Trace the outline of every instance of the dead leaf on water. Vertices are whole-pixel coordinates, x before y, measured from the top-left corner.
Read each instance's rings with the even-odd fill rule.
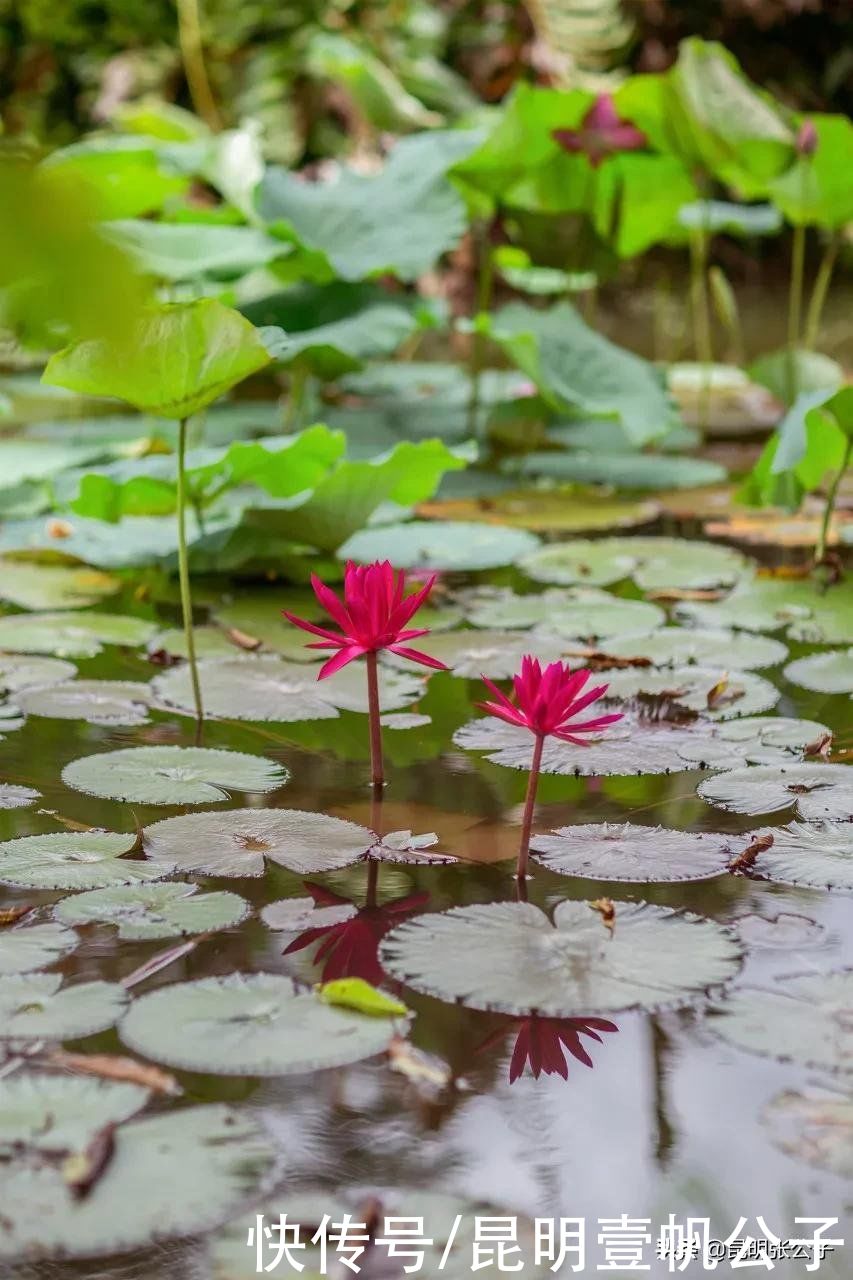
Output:
[[[34,909],[33,905],[25,903],[2,909],[0,909],[0,927],[6,927],[15,924]]]
[[[174,1097],[181,1095],[183,1091],[172,1074],[152,1065],[140,1062],[127,1056],[106,1054],[80,1054],[55,1049],[45,1060],[48,1065],[74,1073],[94,1076],[98,1078],[136,1084],[162,1095]]]
[[[741,853],[728,864],[728,870],[735,875],[742,874],[753,868],[760,853],[764,852],[774,845],[774,836],[768,833],[754,838]]]
[[[600,914],[602,922],[610,935],[613,935],[615,927],[616,914],[614,901],[608,898],[602,898],[589,901],[589,907]]]

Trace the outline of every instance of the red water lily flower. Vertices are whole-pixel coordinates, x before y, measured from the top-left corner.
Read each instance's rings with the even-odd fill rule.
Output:
[[[611,94],[602,94],[597,96],[577,129],[557,129],[552,132],[552,137],[566,151],[576,154],[584,154],[593,168],[597,168],[607,158],[618,153],[644,149],[649,144],[646,135],[634,125],[619,116]]]
[[[509,1070],[509,1083],[513,1083],[523,1075],[525,1066],[529,1063],[533,1077],[538,1079],[542,1073],[560,1075],[564,1080],[568,1078],[568,1065],[565,1052],[592,1069],[593,1062],[581,1041],[581,1036],[587,1036],[602,1043],[600,1032],[613,1033],[618,1031],[617,1025],[611,1021],[596,1017],[558,1019],[533,1015],[520,1021]]]
[[[527,654],[522,660],[521,672],[513,678],[516,704],[500,691],[492,681],[482,677],[496,700],[478,704],[483,710],[511,724],[525,728],[540,737],[552,736],[577,745],[586,745],[581,735],[596,732],[621,719],[623,713],[610,713],[579,722],[572,719],[605,694],[609,685],[604,684],[585,689],[592,673],[586,669],[571,671],[569,666],[558,661],[550,664],[543,671],[538,660]]]

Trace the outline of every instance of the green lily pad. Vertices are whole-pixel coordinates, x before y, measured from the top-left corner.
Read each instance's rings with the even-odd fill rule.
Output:
[[[551,582],[569,585],[609,586],[630,576],[636,562],[634,556],[622,546],[613,546],[613,539],[604,539],[598,542],[577,540],[548,544],[523,557],[519,566],[528,576],[539,582]]]
[[[631,668],[607,672],[607,699],[629,701],[642,694],[664,696],[700,715],[719,720],[759,714],[772,708],[779,699],[779,691],[768,681],[752,672],[730,671],[710,667],[684,666],[666,670]]]
[[[557,829],[546,835],[533,835],[530,847],[536,861],[559,874],[596,880],[638,883],[660,883],[710,879],[725,872],[730,858],[730,837],[714,833],[667,830],[660,827],[645,827],[631,823],[619,824],[602,823],[573,825]]]
[[[98,655],[106,643],[134,647],[145,643],[154,630],[154,624],[132,616],[68,610],[59,612],[12,615],[0,618],[0,648],[11,652],[52,654],[69,658],[88,658]]]
[[[853,824],[846,822],[815,821],[811,822],[793,822],[784,827],[773,827],[764,832],[749,833],[749,839],[766,834],[773,837],[773,845],[759,853],[751,869],[752,874],[771,881],[805,888],[853,890]]]
[[[777,1095],[763,1111],[761,1119],[770,1128],[773,1144],[787,1154],[812,1166],[849,1179],[853,1177],[853,1096],[848,1092],[844,1093],[810,1090],[806,1092],[790,1091]]]
[[[654,491],[693,488],[726,482],[728,474],[724,466],[710,460],[675,455],[631,452],[615,453],[575,450],[533,451],[504,465],[506,470],[528,476],[544,476],[558,481],[589,485],[608,485],[621,490]]]
[[[104,1172],[84,1198],[72,1198],[62,1172],[62,1161],[17,1154],[3,1169],[3,1204],[8,1226],[0,1240],[0,1258],[44,1265],[44,1260],[110,1256],[209,1231],[248,1207],[254,1197],[268,1190],[276,1171],[276,1152],[255,1119],[220,1104],[194,1107],[120,1123],[135,1106],[127,1086],[101,1083],[96,1087],[111,1094],[90,1104],[90,1112],[104,1118],[89,1140],[108,1123],[119,1123],[114,1133],[114,1152]],[[96,1088],[95,1081],[68,1081],[53,1075],[36,1086],[45,1098],[40,1108],[50,1121],[72,1105],[62,1086],[85,1084]],[[14,1111],[19,1105],[23,1076],[4,1082],[0,1100]],[[72,1157],[87,1146],[83,1135],[71,1148]]]
[[[733,585],[752,572],[750,562],[740,553],[724,545],[658,537],[617,537],[593,542],[578,540],[549,545],[524,558],[520,565],[524,572],[538,581],[566,584],[609,585],[630,576],[643,590],[702,589]]]
[[[563,612],[553,609],[544,624],[533,633],[542,637],[555,636],[568,640],[605,641],[627,633],[646,633],[662,626],[666,616],[663,610],[650,602],[612,597],[592,598],[586,592],[576,591],[574,604]]]
[[[715,922],[648,903],[616,903],[612,933],[588,901],[564,901],[556,907],[552,921],[542,910],[530,903],[498,903],[455,908],[443,913],[423,915],[396,927],[385,939],[380,952],[383,966],[399,980],[421,992],[473,1008],[525,1017],[534,1010],[545,1017],[567,1017],[621,1010],[675,1008],[704,997],[708,990],[735,977],[742,954],[732,935]]]
[[[112,726],[135,726],[147,722],[150,688],[146,683],[114,680],[74,680],[39,688],[24,689],[16,695],[16,704],[25,714],[60,719],[83,720],[93,724]]]
[[[853,1002],[853,969],[836,972],[786,976],[782,990],[742,989],[732,992],[710,1021],[712,1032],[737,1048],[814,1069],[847,1073],[853,1072],[853,1028],[850,1023],[849,1011]]]
[[[198,886],[176,883],[154,884],[98,889],[65,899],[54,907],[54,917],[67,924],[111,924],[117,926],[119,938],[130,940],[145,940],[212,932],[234,927],[246,918],[250,909],[245,900],[234,893],[226,892],[197,893]]]
[[[62,780],[66,785],[91,795],[132,802],[169,805],[213,803],[227,800],[232,792],[264,793],[276,790],[287,782],[289,774],[282,766],[262,756],[215,749],[168,746],[145,746],[91,755],[74,760],[63,769]]]
[[[538,547],[540,540],[525,530],[472,522],[412,521],[362,530],[349,539],[338,551],[339,559],[365,563],[389,557],[396,568],[423,568],[440,570],[473,571],[498,567],[515,562]]]
[[[598,530],[606,531],[649,523],[659,515],[659,507],[654,501],[603,495],[596,491],[580,495],[575,485],[552,489],[529,488],[519,491],[512,490],[492,496],[450,497],[420,504],[417,509],[419,515],[432,519],[448,519],[492,523],[525,529],[538,533],[556,532],[577,534]]]
[[[790,638],[808,643],[853,644],[853,586],[848,579],[823,592],[813,583],[772,578],[758,577],[737,587],[724,600],[712,603],[696,602],[679,602],[677,612],[696,626],[733,628],[764,632],[786,627]]]
[[[263,875],[267,860],[299,873],[310,875],[350,865],[363,857],[376,842],[374,833],[357,824],[324,814],[297,810],[270,808],[266,809],[237,809],[177,816],[146,826],[143,838],[146,853],[150,861],[164,868],[162,875],[176,867],[183,873],[238,877]]]
[[[241,651],[240,646],[230,639],[226,631],[219,627],[206,625],[193,627],[193,633],[195,652],[198,659],[213,658],[225,658],[237,656]],[[149,655],[163,653],[176,657],[187,659],[186,634],[182,628],[174,627],[159,631],[150,638],[147,646]]]
[[[735,812],[756,815],[778,812],[792,808],[806,821],[835,820],[845,822],[853,819],[853,775],[846,766],[835,764],[794,764],[787,766],[763,766],[732,770],[704,781],[698,788],[699,795],[714,806]]]
[[[456,598],[462,609],[465,621],[474,626],[485,628],[528,628],[542,623],[555,614],[570,611],[579,593],[555,588],[521,595],[508,588],[481,586],[462,591]],[[589,588],[581,598],[603,602],[613,599],[608,593]]]
[[[124,857],[136,846],[136,835],[98,831],[85,832],[64,832],[21,837],[0,843],[0,882],[22,888],[55,889],[88,889],[135,883],[161,878],[172,869],[154,868],[143,860]]]
[[[449,667],[454,676],[467,679],[478,679],[483,675],[493,679],[509,678],[519,670],[523,655],[532,653],[543,661],[554,661],[560,656],[562,645],[556,637],[535,637],[519,631],[480,630],[465,629],[432,635],[422,641],[426,650]],[[383,660],[395,667],[409,667],[406,660],[389,652]]]
[[[17,692],[30,686],[48,686],[76,678],[77,670],[74,664],[59,659],[10,655],[0,655],[0,686],[9,691]]]
[[[391,1020],[371,1018],[323,1003],[311,992],[305,992],[287,977],[271,973],[236,974],[167,986],[135,1000],[119,1030],[125,1045],[152,1059],[180,1069],[227,1075],[275,1076],[345,1065],[384,1052],[396,1032]]]
[[[80,942],[77,934],[59,924],[44,923],[0,931],[0,976],[31,971],[46,968],[74,950]]]
[[[128,997],[123,987],[115,983],[96,981],[62,987],[62,976],[58,974],[24,974],[0,978],[0,1040],[62,1040],[84,1037],[113,1026],[125,1008]]]
[[[0,783],[0,810],[9,810],[27,807],[41,797],[41,793],[32,788],[12,784]]]
[[[680,736],[677,751],[688,767],[731,770],[745,764],[765,765],[774,763],[785,764],[801,760],[807,748],[819,743],[829,732],[828,727],[818,722],[779,716],[752,716],[715,723],[712,733],[702,732]]]
[[[74,1075],[45,1075],[28,1072],[16,1074],[0,1082],[0,1150],[7,1159],[23,1144],[34,1151],[82,1150],[106,1124],[121,1124],[143,1108],[150,1095],[149,1090],[136,1084],[111,1082]]]
[[[76,608],[98,603],[102,599],[116,592],[121,584],[117,578],[92,568],[49,565],[3,557],[0,561],[0,598],[20,608],[34,610]]]
[[[345,902],[325,907],[318,907],[313,898],[286,898],[271,903],[264,907],[260,914],[265,925],[272,930],[296,934],[308,929],[340,924],[345,922],[358,914],[358,907],[353,902]]]
[[[648,659],[656,667],[668,667],[695,664],[706,667],[718,662],[722,656],[734,667],[741,670],[774,666],[785,660],[788,650],[784,644],[771,638],[724,630],[665,627],[650,634],[620,635],[609,637],[603,647],[606,653],[618,659],[635,658]]]
[[[853,693],[853,646],[845,651],[838,651],[815,654],[796,660],[788,665],[784,670],[785,677],[792,682],[812,691],[829,694],[840,693]]]

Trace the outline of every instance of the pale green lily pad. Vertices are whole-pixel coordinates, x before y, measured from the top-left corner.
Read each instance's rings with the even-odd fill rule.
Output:
[[[72,663],[54,658],[4,654],[0,656],[0,687],[15,692],[33,686],[46,686],[74,679],[77,674],[77,669]]]
[[[287,782],[289,775],[283,766],[262,756],[207,748],[167,746],[144,746],[91,755],[73,761],[64,768],[61,778],[66,785],[95,796],[138,803],[172,805],[213,803],[227,800],[231,793],[266,793],[277,789]]]
[[[829,732],[828,727],[818,722],[779,716],[754,716],[717,722],[711,734],[703,733],[679,737],[677,752],[687,764],[702,769],[734,769],[746,764],[786,764],[802,759],[806,749],[819,745]]]
[[[564,613],[554,611],[545,624],[535,630],[534,635],[555,635],[569,641],[605,641],[609,638],[629,633],[652,631],[665,623],[665,615],[662,609],[650,602],[612,597],[601,600],[586,598],[586,593],[578,592],[576,604]]]
[[[181,1069],[226,1075],[275,1076],[345,1065],[384,1052],[397,1030],[394,1021],[367,1017],[323,1003],[285,976],[270,973],[234,974],[164,987],[134,1001],[119,1030],[123,1041],[132,1049],[156,1061]]]
[[[618,635],[608,638],[602,647],[605,653],[618,659],[633,658],[646,658],[656,667],[668,667],[692,664],[711,667],[723,657],[736,669],[747,670],[775,666],[786,659],[788,649],[781,642],[768,637],[724,630],[665,627],[650,634]]]
[[[530,847],[536,861],[559,874],[596,880],[638,883],[661,883],[710,879],[725,872],[731,856],[730,847],[732,837],[706,832],[689,832],[642,826],[631,823],[617,824],[577,824],[559,828],[550,833],[532,836]]]
[[[305,898],[289,898],[278,900],[267,905],[260,913],[263,922],[270,930],[298,934],[309,928],[325,927],[344,923],[358,914],[358,907],[353,902],[346,902],[319,908],[311,897]]]
[[[0,1258],[44,1266],[47,1259],[89,1258],[114,1255],[211,1230],[241,1211],[246,1211],[255,1197],[269,1189],[278,1163],[273,1145],[254,1119],[221,1104],[193,1107],[121,1123],[134,1104],[126,1086],[100,1084],[99,1089],[112,1091],[108,1099],[90,1104],[89,1112],[105,1116],[102,1124],[117,1123],[114,1152],[105,1171],[82,1200],[73,1198],[62,1175],[62,1161],[20,1155],[5,1165],[2,1179],[4,1216],[9,1224],[0,1241]],[[37,1086],[43,1093],[42,1113],[52,1116],[71,1105],[61,1086],[73,1083],[52,1076]],[[16,1109],[24,1076],[3,1083],[0,1101]],[[85,1149],[87,1139],[81,1134],[71,1147],[74,1154]]]
[[[93,657],[100,653],[105,643],[134,647],[144,644],[155,629],[153,623],[132,616],[70,610],[57,612],[11,615],[0,618],[0,648],[11,652],[52,654],[60,657],[77,658]]]
[[[447,665],[454,676],[467,679],[479,679],[483,674],[491,679],[507,679],[519,670],[524,654],[532,654],[544,662],[554,661],[561,655],[562,642],[556,637],[537,637],[518,631],[464,629],[431,635],[423,640],[424,650]],[[397,668],[407,668],[411,665],[404,659],[389,652],[383,655],[383,662]]]
[[[494,568],[516,562],[539,546],[539,538],[524,530],[472,522],[456,522],[413,521],[362,530],[351,537],[338,551],[338,558],[363,563],[389,558],[395,567],[406,569],[422,568],[439,570],[472,571]]]
[[[267,859],[298,873],[310,875],[350,865],[363,857],[377,841],[374,833],[357,824],[321,813],[277,808],[255,809],[248,808],[182,815],[149,825],[143,833],[144,848],[151,863],[162,866],[164,874],[176,867],[183,873],[243,877],[263,876]]]
[[[336,718],[340,709],[367,712],[367,688],[364,664],[354,662],[328,679],[318,680],[316,670],[308,665],[285,662],[275,654],[246,655],[228,659],[206,660],[198,664],[204,710],[207,716],[238,720],[287,722]],[[422,695],[426,686],[423,675],[413,673],[427,670],[405,661],[405,672],[383,670],[380,677],[380,705],[383,710],[392,711],[405,707]],[[168,706],[189,714],[195,714],[189,667],[175,667],[154,678],[151,689],[158,700]]]
[[[726,482],[727,476],[725,467],[709,459],[660,453],[642,453],[626,450],[622,452],[571,450],[532,451],[518,459],[511,459],[504,465],[507,471],[525,476],[542,476],[554,480],[584,485],[612,486],[618,490],[653,492],[661,490],[687,489]]]
[[[792,808],[806,821],[835,820],[845,822],[853,819],[853,773],[843,764],[794,764],[787,766],[762,766],[732,770],[706,780],[698,787],[698,794],[712,805],[735,812],[756,815],[778,812]]]
[[[81,720],[94,724],[108,726],[133,726],[143,724],[148,720],[148,705],[151,694],[149,686],[143,682],[108,680],[74,680],[39,688],[24,689],[16,695],[16,704],[25,714],[60,719]]]
[[[815,583],[779,578],[757,577],[738,586],[724,599],[718,602],[678,602],[677,613],[698,627],[733,628],[754,631],[773,631],[786,626],[790,638],[808,643],[853,644],[853,585],[849,578],[823,592]]]
[[[144,860],[124,857],[136,846],[136,835],[98,831],[85,832],[62,832],[21,837],[0,843],[0,883],[24,888],[80,890],[136,883],[162,878],[171,868],[153,867]]]
[[[775,882],[804,888],[853,890],[853,823],[845,822],[816,821],[812,822],[793,822],[784,827],[774,827],[762,832],[749,833],[748,840],[763,835],[773,836],[773,845],[759,853],[751,869],[751,874]]]
[[[812,1166],[849,1179],[853,1178],[853,1096],[849,1093],[809,1092],[788,1091],[776,1096],[762,1113],[762,1120],[770,1128],[773,1144],[787,1154]]]
[[[46,968],[74,950],[80,942],[77,934],[59,924],[44,923],[0,931],[0,977],[17,973],[23,973]]]
[[[43,1075],[26,1071],[0,1081],[0,1151],[8,1159],[21,1144],[35,1151],[82,1150],[106,1124],[121,1124],[143,1108],[150,1095],[149,1090],[136,1084],[107,1082],[89,1077],[57,1074]]]
[[[491,629],[526,629],[542,623],[554,614],[569,612],[577,598],[600,602],[605,602],[614,599],[609,593],[591,588],[582,592],[557,588],[520,595],[508,588],[481,586],[461,592],[457,599],[463,610],[465,621],[473,626]]]
[[[238,655],[242,650],[220,627],[206,625],[193,628],[194,645],[197,658],[226,658]],[[149,655],[161,652],[180,658],[187,659],[186,634],[182,628],[175,627],[159,631],[149,639],[147,648]]]
[[[790,663],[784,670],[785,678],[811,691],[830,694],[853,693],[853,646],[845,651],[838,651],[813,654]]]
[[[634,556],[622,547],[614,546],[612,538],[598,541],[575,540],[548,544],[524,556],[518,566],[535,581],[572,585],[609,586],[630,576],[636,562]]]
[[[115,983],[96,981],[62,987],[62,976],[58,974],[24,974],[0,978],[0,1040],[63,1040],[87,1036],[113,1026],[124,1010],[128,997],[123,987]]]
[[[0,783],[0,810],[9,810],[27,807],[41,797],[41,793],[33,788],[12,784]]]
[[[127,940],[145,940],[212,932],[233,927],[243,921],[249,913],[249,904],[242,898],[231,892],[198,893],[198,886],[176,883],[153,884],[99,889],[65,899],[54,907],[54,917],[67,924],[109,924],[117,926],[119,938]]]
[[[517,628],[536,627],[544,635],[550,631],[569,638],[599,638],[631,633],[646,633],[664,624],[665,613],[655,605],[644,601],[621,599],[599,589],[591,587],[567,590],[551,589],[535,594],[518,595],[510,590],[487,588],[476,589],[463,597],[466,607],[466,620],[477,627]]]
[[[709,667],[686,666],[665,670],[631,668],[607,672],[605,677],[608,687],[606,698],[627,702],[641,694],[662,696],[705,717],[719,720],[759,714],[771,709],[779,699],[779,691],[768,681],[752,672],[732,671]]]
[[[428,715],[414,713],[401,712],[384,714],[379,718],[382,726],[393,731],[403,731],[423,727],[432,723],[432,718]]]
[[[732,978],[739,969],[742,952],[732,936],[714,921],[647,903],[616,903],[612,933],[605,925],[600,914],[586,901],[564,901],[557,906],[552,920],[531,903],[498,903],[455,908],[443,913],[423,915],[396,927],[383,941],[380,960],[389,973],[418,991],[472,1008],[525,1017],[534,1010],[546,1017],[568,1017],[631,1009],[660,1010],[689,1004]]]
[[[595,541],[578,540],[549,545],[523,559],[520,566],[529,576],[539,581],[569,585],[582,584],[605,586],[630,576],[643,590],[702,589],[733,586],[752,572],[752,564],[741,553],[720,544],[656,537],[616,537]]]
[[[814,1069],[847,1073],[853,1072],[853,1027],[849,1015],[853,1002],[853,969],[834,972],[786,976],[781,990],[745,989],[733,991],[720,1007],[709,1024],[714,1033],[737,1048]]]
[[[47,565],[32,561],[19,560],[3,557],[0,561],[0,598],[20,608],[30,610],[71,609],[94,604],[117,591],[120,585],[119,580],[113,576],[87,566]]]

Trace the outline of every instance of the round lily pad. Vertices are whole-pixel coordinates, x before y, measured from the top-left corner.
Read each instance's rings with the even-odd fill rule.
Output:
[[[473,626],[491,629],[528,628],[544,622],[552,615],[570,611],[578,595],[577,591],[558,588],[519,594],[510,589],[482,586],[466,590],[456,597],[463,610],[466,622]],[[587,599],[606,602],[614,599],[606,592],[591,588],[585,594]]]
[[[845,822],[815,822],[795,823],[749,834],[749,839],[764,835],[771,835],[774,841],[769,848],[761,851],[751,869],[754,875],[776,882],[805,888],[853,890],[853,823]]]
[[[484,500],[478,496],[436,500],[418,505],[417,514],[433,519],[476,521],[527,529],[537,533],[583,533],[624,528],[651,522],[659,515],[659,508],[654,501],[602,495],[594,491],[581,495],[575,486],[553,489],[530,488],[499,493]]]
[[[228,800],[230,793],[267,793],[286,784],[289,776],[284,767],[262,756],[208,748],[167,746],[144,746],[86,756],[72,762],[63,769],[62,778],[66,785],[95,796],[138,803],[171,805],[212,803]]]
[[[430,654],[446,664],[454,676],[467,679],[478,679],[484,675],[492,679],[506,679],[519,671],[524,654],[532,654],[544,662],[554,661],[560,656],[562,645],[555,637],[534,637],[527,633],[516,631],[463,629],[426,637],[424,643]],[[382,660],[395,668],[410,666],[405,659],[388,652]]]
[[[733,628],[755,631],[772,631],[786,626],[790,638],[808,643],[853,644],[853,587],[848,579],[824,591],[814,582],[767,577],[757,577],[739,585],[723,600],[716,602],[678,602],[678,613],[698,626]]]
[[[350,865],[363,857],[376,842],[376,837],[371,831],[352,822],[320,813],[277,808],[257,809],[249,808],[182,815],[149,825],[143,833],[144,846],[151,864],[161,864],[164,874],[177,866],[181,872],[235,877],[263,875],[267,859],[301,874],[311,875]]]
[[[773,1142],[782,1151],[817,1168],[848,1179],[853,1178],[853,1094],[811,1090],[807,1092],[785,1092],[775,1097],[762,1113],[762,1120],[770,1129]]]
[[[0,977],[0,1040],[62,1040],[87,1036],[113,1026],[127,1005],[127,994],[120,984],[96,981],[62,987],[61,974],[29,974]]]
[[[114,680],[74,680],[39,688],[31,688],[20,691],[16,696],[17,705],[25,714],[61,719],[82,720],[95,724],[110,726],[134,726],[147,722],[150,690],[146,683]]]
[[[805,821],[834,820],[845,822],[853,819],[853,773],[843,764],[793,764],[786,766],[764,766],[734,769],[701,782],[698,791],[700,796],[717,807],[750,815],[766,814],[793,808]]]
[[[704,725],[697,726],[698,732],[681,735],[677,742],[677,752],[686,764],[705,769],[733,769],[745,764],[789,763],[801,760],[806,749],[820,743],[829,732],[828,727],[818,722],[782,716],[750,716],[716,723],[709,733]]]
[[[853,969],[835,972],[786,976],[782,990],[770,990],[746,988],[733,991],[715,1013],[709,1024],[715,1034],[741,1049],[808,1067],[833,1072],[853,1073],[853,1032],[849,1012],[853,1004]]]
[[[472,522],[411,521],[411,522],[364,529],[352,536],[338,551],[339,559],[365,563],[389,558],[396,568],[424,568],[440,570],[474,571],[498,567],[513,563],[539,546],[539,539],[525,530]]]
[[[166,986],[134,1001],[120,1028],[121,1039],[132,1049],[156,1061],[181,1069],[228,1075],[274,1076],[349,1064],[385,1051],[398,1028],[394,1020],[370,1017],[321,1002],[313,992],[301,990],[287,977],[270,973],[237,974]]]
[[[79,942],[77,933],[58,924],[44,923],[0,931],[0,976],[33,971],[48,967],[76,948]]]
[[[132,851],[136,843],[136,835],[94,831],[90,832],[62,832],[21,837],[0,843],[0,883],[26,888],[43,889],[88,889],[135,883],[161,878],[173,869],[162,865],[155,867],[143,860],[124,856]]]
[[[702,589],[731,586],[752,573],[751,563],[741,553],[720,544],[656,537],[616,537],[593,541],[578,540],[548,545],[525,557],[519,565],[528,575],[540,581],[567,584],[609,585],[630,576],[643,590]]]
[[[195,652],[198,659],[235,657],[241,653],[240,646],[230,639],[226,631],[216,626],[207,625],[193,627],[193,633]],[[149,654],[165,653],[174,657],[187,658],[186,634],[183,629],[177,627],[160,630],[149,639],[147,647]]]
[[[521,560],[519,566],[527,575],[537,581],[573,585],[609,586],[630,576],[636,562],[634,557],[629,551],[613,545],[613,539],[604,539],[600,541],[575,540],[548,544],[533,551]]]
[[[779,691],[770,682],[754,673],[693,666],[684,666],[666,670],[632,668],[608,672],[606,677],[608,685],[607,698],[628,701],[642,694],[663,696],[699,715],[718,720],[748,716],[770,710],[779,699]]]
[[[102,1080],[72,1075],[47,1075],[28,1072],[18,1073],[0,1081],[0,1150],[8,1157],[14,1148],[22,1144],[31,1149],[40,1151],[83,1150],[105,1125],[122,1123],[143,1108],[150,1095],[149,1090],[136,1084],[107,1082]]]
[[[713,833],[667,830],[660,827],[646,827],[631,823],[620,824],[600,823],[561,827],[548,834],[533,836],[530,845],[534,858],[549,869],[563,875],[606,881],[661,883],[709,879],[725,872],[731,855],[729,849],[730,837]]]
[[[597,598],[579,592],[572,604],[565,612],[554,610],[535,633],[544,636],[554,635],[566,640],[601,642],[623,634],[652,632],[666,621],[663,609],[649,602],[611,597]]]
[[[74,679],[77,674],[77,669],[72,663],[56,658],[22,655],[2,654],[0,658],[0,686],[9,691],[15,692],[33,686],[46,686]]]
[[[130,940],[156,939],[212,932],[233,927],[246,918],[250,910],[245,900],[232,892],[198,892],[198,886],[178,883],[154,884],[98,889],[65,899],[54,907],[54,917],[67,924],[109,924],[117,926],[119,938]]]
[[[32,788],[12,784],[0,783],[0,810],[7,810],[27,807],[40,798],[41,793]]]
[[[738,917],[733,923],[738,935],[748,948],[777,949],[787,951],[804,947],[820,945],[827,933],[824,927],[808,917],[797,914],[783,912],[774,917],[767,917],[754,913]]]
[[[120,585],[118,578],[87,566],[49,565],[27,560],[16,560],[5,557],[0,561],[0,597],[20,608],[30,610],[41,610],[73,608],[94,604],[117,591]]]
[[[84,658],[93,657],[100,653],[104,644],[113,644],[134,647],[145,643],[155,629],[153,623],[132,616],[70,610],[57,612],[12,615],[0,618],[0,649],[12,652],[55,655],[68,658]]]
[[[616,903],[612,930],[606,926],[600,913],[586,901],[565,901],[555,908],[553,920],[530,903],[496,903],[455,908],[443,913],[422,915],[400,925],[385,938],[380,951],[383,966],[394,976],[419,991],[473,1008],[525,1017],[533,1011],[547,1017],[572,1017],[619,1010],[676,1008],[696,1000],[737,974],[742,954],[733,936],[713,921],[647,903]]]
[[[846,650],[813,654],[790,663],[784,670],[784,674],[788,680],[809,690],[822,693],[832,694],[853,693],[853,647]]]
[[[785,645],[774,639],[764,636],[724,630],[665,627],[646,635],[638,634],[613,636],[602,646],[607,654],[619,659],[636,658],[648,659],[655,667],[668,667],[695,664],[701,666],[714,666],[724,657],[726,663],[739,670],[749,670],[777,665],[785,659],[788,651]]]

